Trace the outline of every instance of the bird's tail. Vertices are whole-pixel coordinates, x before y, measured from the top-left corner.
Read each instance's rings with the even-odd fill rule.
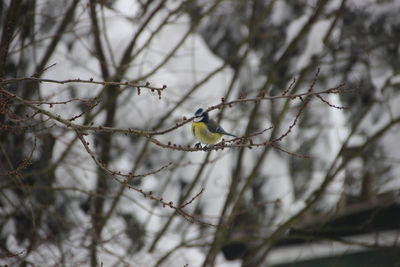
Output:
[[[229,136],[237,138],[237,136],[226,132],[224,134]]]

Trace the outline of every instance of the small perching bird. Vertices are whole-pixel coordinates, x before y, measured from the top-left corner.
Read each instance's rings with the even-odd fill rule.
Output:
[[[212,145],[218,142],[223,135],[229,135],[227,136],[238,137],[234,135],[229,133],[228,133],[214,120],[209,118],[208,112],[205,112],[201,107],[194,113],[194,119],[192,123],[192,131],[194,135],[201,143],[205,144]],[[196,147],[200,147],[200,143],[196,143]]]

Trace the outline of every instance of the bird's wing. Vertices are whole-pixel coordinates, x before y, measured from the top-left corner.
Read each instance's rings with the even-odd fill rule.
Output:
[[[237,137],[233,135],[228,133],[220,126],[219,126],[217,122],[212,119],[210,119],[207,124],[206,124],[209,131],[213,133],[217,133],[225,135],[229,135],[235,137]]]

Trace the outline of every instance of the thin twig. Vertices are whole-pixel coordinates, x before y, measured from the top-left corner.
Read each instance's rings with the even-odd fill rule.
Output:
[[[97,81],[92,78],[88,80],[82,79],[76,79],[58,80],[41,78],[31,77],[20,77],[22,78],[0,79],[0,84],[9,84],[21,82],[25,82],[48,83],[52,83],[61,84],[76,83],[93,84],[105,86],[124,86],[138,88],[146,88],[152,91],[156,91],[159,93],[167,88],[166,84],[161,87],[157,87],[151,86],[149,82],[147,82],[144,84],[139,84],[131,82],[125,81],[127,82],[102,81]]]
[[[119,128],[101,126],[85,125],[75,124],[65,119],[60,116],[38,107],[29,103],[29,101],[25,100],[18,96],[4,89],[1,89],[2,92],[13,99],[23,103],[36,110],[54,119],[68,127],[85,131],[106,132],[125,134],[131,134],[145,136],[152,136],[163,135],[167,133],[171,132],[179,128],[192,121],[194,117],[187,118],[185,116],[182,121],[178,122],[173,126],[163,130],[157,131],[149,131],[130,128],[125,129]],[[320,91],[314,92],[307,92],[291,95],[267,96],[263,96],[252,98],[239,99],[227,102],[222,102],[219,104],[210,107],[205,111],[209,112],[216,109],[220,109],[226,106],[230,107],[235,104],[242,103],[250,102],[269,101],[273,101],[279,99],[297,99],[295,98],[303,99],[302,97],[314,96],[324,94],[335,94],[341,92],[344,84],[339,85],[339,86]]]
[[[220,226],[213,224],[200,220],[193,215],[191,215],[184,211],[179,207],[175,206],[172,201],[167,202],[161,197],[154,196],[151,190],[148,194],[141,189],[133,186],[128,183],[129,182],[128,178],[122,181],[117,178],[117,175],[124,176],[119,173],[110,170],[96,158],[92,150],[90,149],[88,144],[81,133],[77,129],[75,131],[79,139],[88,153],[99,168],[111,176],[115,180],[119,183],[122,184],[131,189],[142,194],[146,198],[160,202],[162,205],[162,207],[168,207],[175,210],[176,212],[189,222],[194,223],[202,224],[215,227]],[[158,172],[166,168],[164,165],[163,167],[151,173]],[[201,194],[197,194],[196,196],[192,198],[192,201],[197,198]],[[132,176],[126,175],[130,177]],[[134,175],[131,177],[135,177]]]

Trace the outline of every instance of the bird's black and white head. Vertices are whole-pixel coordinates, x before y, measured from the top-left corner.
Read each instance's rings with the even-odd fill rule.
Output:
[[[194,122],[207,122],[209,120],[208,113],[206,112],[201,108],[200,108],[195,112],[194,117]]]

